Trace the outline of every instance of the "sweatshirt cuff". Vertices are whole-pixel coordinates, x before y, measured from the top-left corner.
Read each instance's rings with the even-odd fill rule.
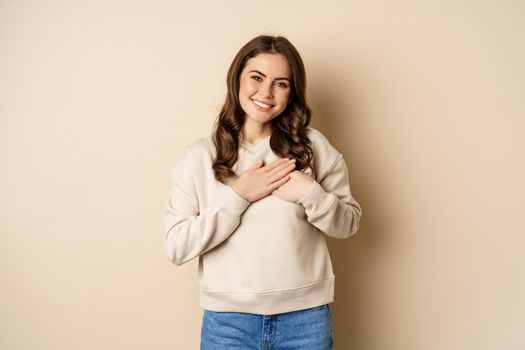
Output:
[[[313,184],[309,192],[296,202],[304,206],[305,210],[311,213],[316,213],[324,208],[329,205],[332,200],[332,196],[324,190],[322,186],[318,182],[314,180]]]
[[[217,190],[216,194],[215,203],[229,215],[233,217],[237,217],[241,215],[247,208],[249,206],[250,202],[241,197],[233,188],[231,185],[221,185]]]

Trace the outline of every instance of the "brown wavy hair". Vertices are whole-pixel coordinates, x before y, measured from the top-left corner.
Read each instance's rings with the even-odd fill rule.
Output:
[[[302,170],[311,167],[313,155],[311,143],[307,136],[307,128],[311,119],[311,111],[306,102],[305,90],[306,86],[306,76],[303,62],[296,48],[283,36],[260,35],[250,40],[241,48],[232,61],[227,74],[227,96],[219,114],[214,123],[212,138],[216,149],[216,156],[213,162],[213,169],[215,177],[218,181],[225,183],[226,178],[237,176],[232,169],[237,160],[239,144],[245,120],[245,113],[241,107],[239,99],[240,75],[249,59],[261,53],[278,53],[283,55],[287,60],[291,70],[291,92],[288,105],[282,113],[271,121],[272,133],[270,137],[270,146],[273,152],[282,158],[288,157],[296,159],[296,170]]]

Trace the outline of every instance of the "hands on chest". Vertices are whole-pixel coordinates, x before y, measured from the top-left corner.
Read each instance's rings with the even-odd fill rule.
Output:
[[[292,202],[296,202],[309,192],[314,181],[311,177],[300,171],[295,170],[295,159],[281,158],[267,165],[262,166],[264,161],[260,160],[242,173],[231,185],[238,194],[245,199],[251,202],[256,201],[270,194],[275,195],[285,200]]]

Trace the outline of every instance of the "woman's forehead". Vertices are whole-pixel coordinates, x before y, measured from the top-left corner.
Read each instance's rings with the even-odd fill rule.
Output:
[[[261,53],[256,56],[249,59],[246,64],[244,71],[248,72],[252,70],[256,70],[263,74],[267,76],[274,77],[290,77],[290,67],[286,58],[286,57],[279,53]]]

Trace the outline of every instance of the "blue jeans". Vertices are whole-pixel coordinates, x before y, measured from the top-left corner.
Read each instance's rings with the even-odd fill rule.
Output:
[[[219,312],[204,310],[201,334],[200,350],[228,350],[232,349],[243,350],[289,350],[293,349],[302,350],[333,350],[333,338],[331,314],[328,304],[307,309],[272,315],[264,315],[236,312]]]

